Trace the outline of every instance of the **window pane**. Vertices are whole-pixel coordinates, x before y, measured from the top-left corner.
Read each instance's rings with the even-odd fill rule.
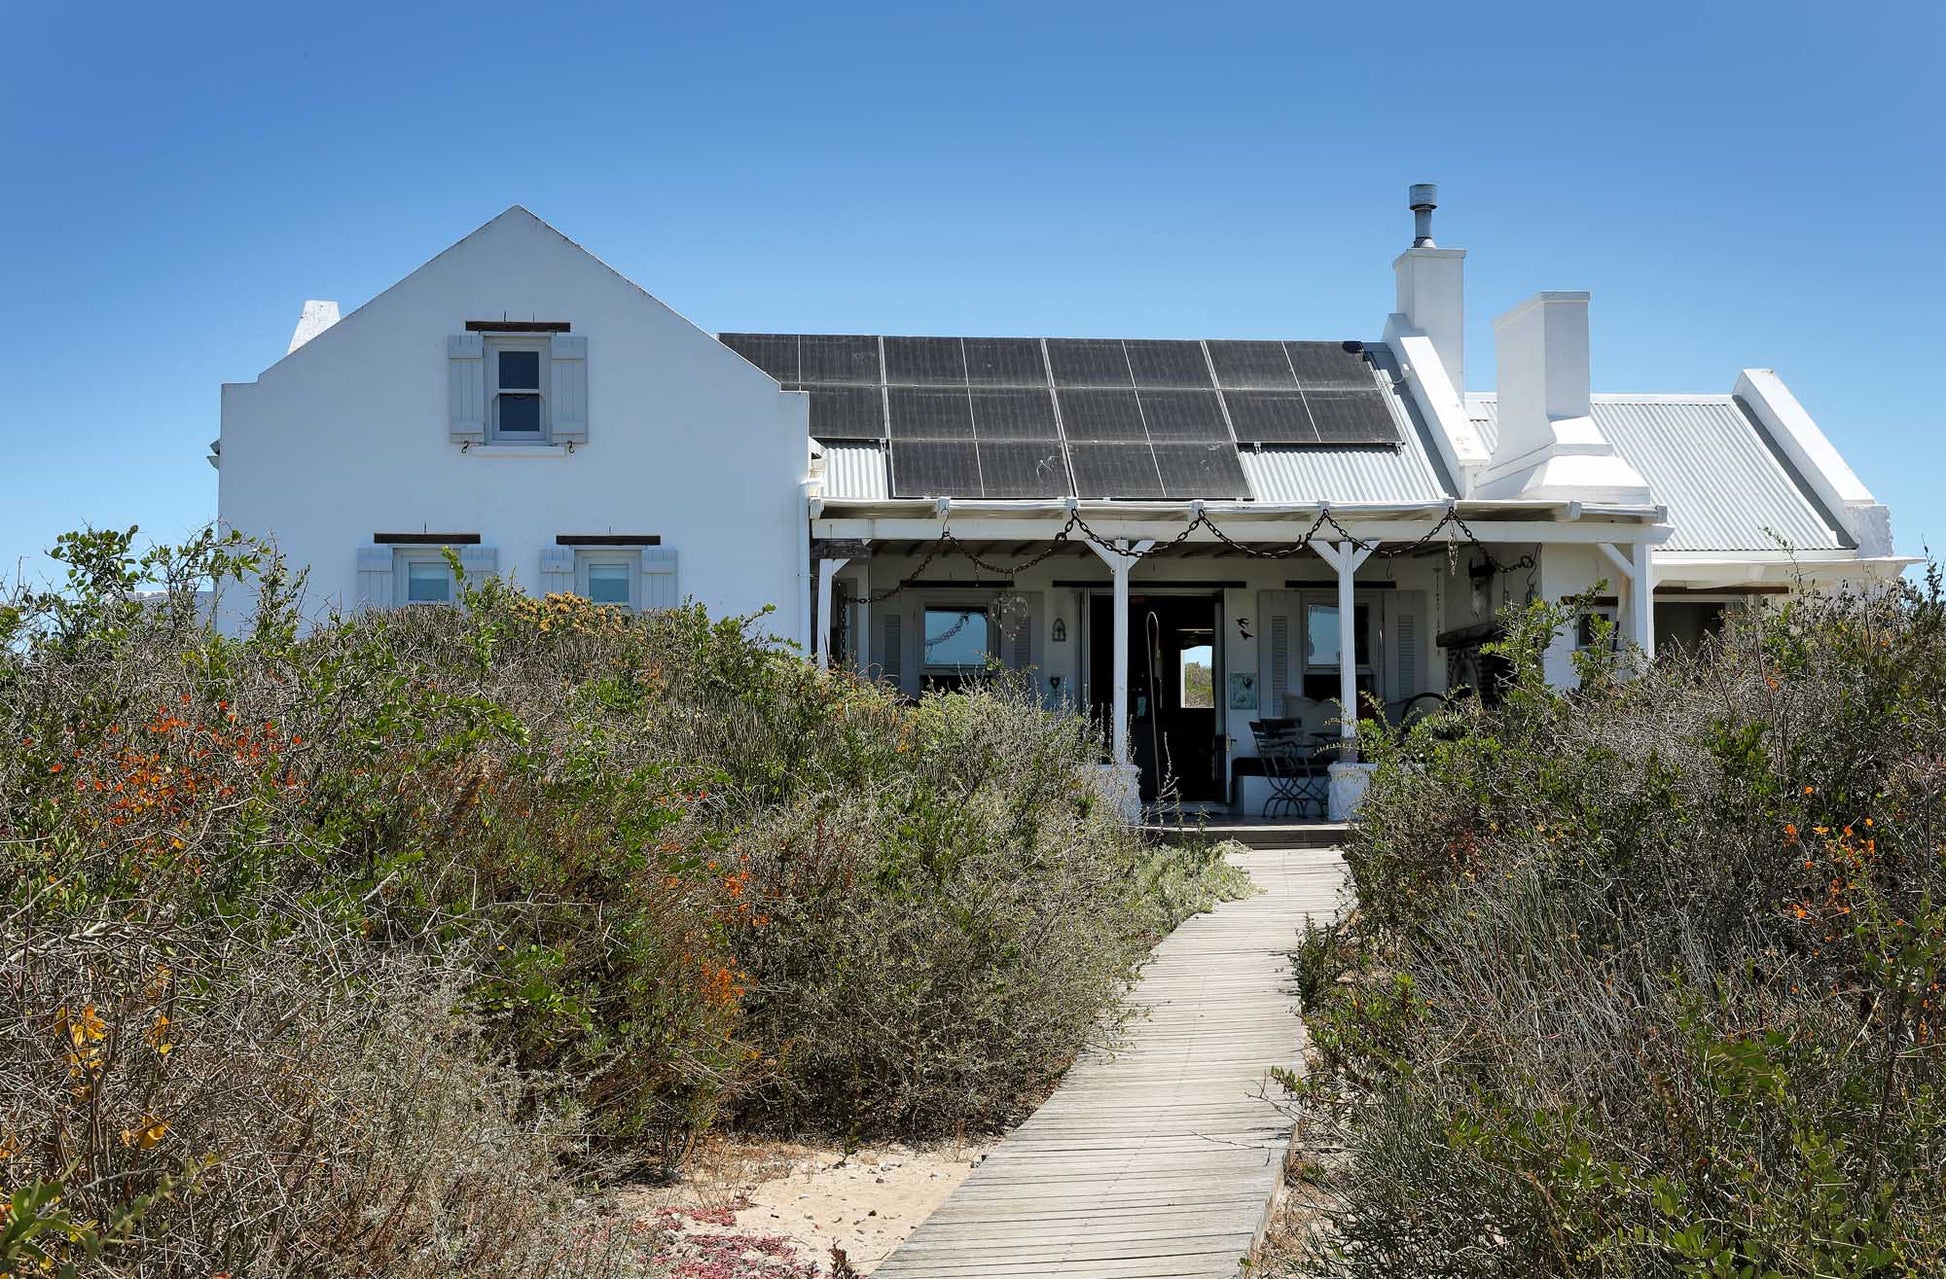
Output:
[[[595,603],[627,606],[631,604],[631,579],[634,573],[630,565],[618,562],[598,563],[588,565],[588,592],[590,600]]]
[[[499,351],[498,357],[499,387],[503,389],[539,390],[540,358],[539,352],[530,350],[522,351]]]
[[[511,395],[503,394],[497,398],[498,412],[498,430],[504,433],[538,433],[541,428],[540,413],[541,399],[538,395],[526,394]]]
[[[924,665],[931,667],[982,667],[986,663],[988,651],[988,619],[984,610],[973,608],[928,608],[924,616]]]
[[[1340,664],[1339,610],[1336,605],[1311,604],[1306,607],[1305,661],[1307,668],[1337,668]],[[1356,645],[1356,661],[1363,666],[1371,663],[1370,609],[1368,605],[1359,604],[1354,607],[1354,630]]]
[[[408,566],[408,601],[415,603],[449,603],[452,596],[452,581],[449,567],[443,563],[424,561],[411,561]]]
[[[1306,639],[1305,662],[1307,668],[1337,667],[1340,663],[1339,609],[1334,605],[1311,605],[1306,610]]]

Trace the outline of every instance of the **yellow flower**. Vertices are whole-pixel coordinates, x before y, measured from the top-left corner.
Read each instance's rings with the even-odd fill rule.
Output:
[[[64,1005],[57,1013],[57,1028],[59,1032],[65,1034],[76,1049],[82,1048],[85,1044],[102,1040],[106,1036],[107,1025],[97,1013],[93,1005],[87,1005],[78,1016],[72,1015]]]
[[[151,1115],[146,1117],[136,1128],[122,1131],[120,1135],[122,1144],[126,1147],[134,1147],[146,1150],[151,1149],[162,1141],[169,1131],[169,1125]]]

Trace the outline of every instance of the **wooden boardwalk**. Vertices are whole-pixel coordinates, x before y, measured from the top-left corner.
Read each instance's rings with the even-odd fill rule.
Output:
[[[956,1192],[873,1272],[877,1279],[1001,1279],[1031,1276],[1151,1278],[1235,1276],[1266,1222],[1292,1129],[1265,1074],[1273,1064],[1296,1064],[1303,1041],[1288,957],[1306,915],[1327,916],[1338,907],[1344,869],[1333,850],[1253,850],[1236,856],[1264,892],[1188,920],[1157,947],[1133,993],[1146,1015],[1133,1023],[1118,1053],[1085,1056],[1038,1111],[1006,1138]]]

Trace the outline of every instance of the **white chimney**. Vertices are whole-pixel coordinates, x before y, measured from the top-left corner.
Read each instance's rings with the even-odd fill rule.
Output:
[[[1415,243],[1395,259],[1396,312],[1404,318],[1404,327],[1429,338],[1455,393],[1464,395],[1464,322],[1463,287],[1464,249],[1438,249],[1431,235],[1431,217],[1437,201],[1437,187],[1433,184],[1415,184],[1410,188],[1409,203],[1415,215]]]
[[[292,337],[286,354],[295,351],[338,322],[340,318],[338,303],[333,300],[305,300],[301,315]]]
[[[1498,442],[1487,465],[1480,473],[1472,496],[1484,499],[1554,499],[1613,505],[1649,505],[1653,502],[1647,482],[1599,433],[1591,417],[1588,292],[1549,291],[1535,294],[1494,321],[1497,352]]]

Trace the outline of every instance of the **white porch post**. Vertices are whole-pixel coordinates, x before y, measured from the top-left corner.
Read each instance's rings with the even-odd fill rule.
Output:
[[[1633,562],[1634,570],[1630,586],[1630,615],[1633,637],[1645,659],[1652,660],[1655,655],[1655,634],[1653,608],[1654,581],[1651,543],[1639,542],[1633,548]]]
[[[1111,571],[1113,596],[1113,625],[1112,750],[1114,763],[1124,765],[1129,763],[1128,718],[1129,574],[1140,556],[1153,546],[1153,541],[1140,541],[1131,546],[1126,540],[1118,540],[1113,549],[1103,547],[1089,540],[1088,544]]]
[[[845,559],[824,558],[818,561],[817,600],[814,640],[815,663],[821,670],[829,666],[829,640],[832,618],[833,578],[849,561]]]
[[[859,594],[856,610],[856,624],[853,640],[856,668],[861,675],[869,670],[872,658],[871,649],[870,606],[871,585],[870,560],[866,559],[861,564],[857,574]]]
[[[1341,739],[1355,739],[1358,710],[1356,673],[1357,659],[1357,634],[1354,599],[1354,573],[1376,548],[1376,543],[1361,545],[1350,540],[1335,544],[1323,543],[1314,544],[1314,549],[1336,570],[1340,637],[1340,697],[1342,712]]]
[[[1618,571],[1621,579],[1618,596],[1625,596],[1626,608],[1621,615],[1627,636],[1640,650],[1645,660],[1653,659],[1655,651],[1653,608],[1653,569],[1651,544],[1643,542],[1633,545],[1626,556],[1611,543],[1597,543],[1599,549]]]

